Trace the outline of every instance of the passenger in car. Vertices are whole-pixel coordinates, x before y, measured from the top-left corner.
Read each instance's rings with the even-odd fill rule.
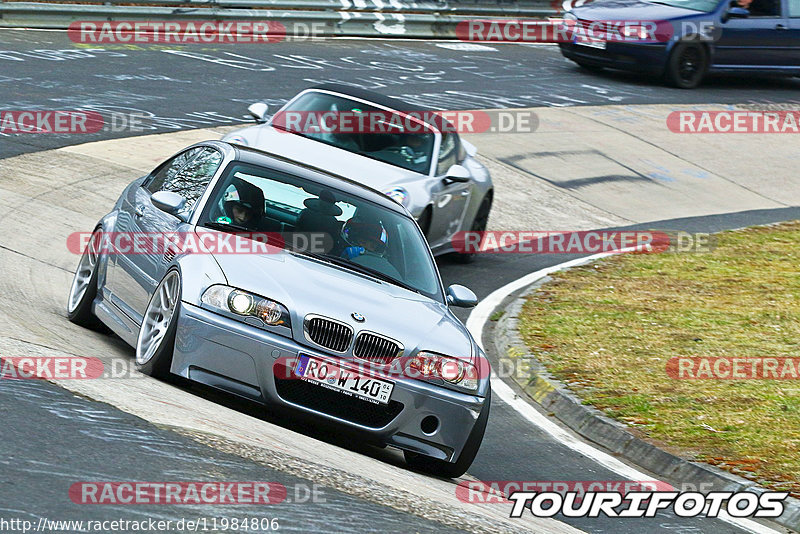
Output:
[[[332,192],[327,189],[322,189],[317,198],[309,198],[303,201],[305,208],[301,211],[297,221],[296,228],[297,232],[318,232],[327,234],[332,241],[336,240],[341,230],[342,224],[336,217],[340,216],[343,212],[341,208],[336,205],[336,200]]]

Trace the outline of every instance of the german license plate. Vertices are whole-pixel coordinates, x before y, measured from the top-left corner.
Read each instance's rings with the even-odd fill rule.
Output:
[[[341,367],[331,362],[325,361],[305,355],[299,355],[294,372],[299,378],[342,393],[354,397],[377,404],[388,404],[394,386],[392,382],[362,375]]]
[[[575,43],[577,45],[593,48],[600,49],[606,49],[606,41],[584,38],[578,37],[580,38],[576,38]]]

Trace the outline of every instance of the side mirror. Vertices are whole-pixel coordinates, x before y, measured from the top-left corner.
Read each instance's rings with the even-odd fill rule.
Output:
[[[176,217],[185,222],[186,220],[185,216],[180,213],[185,206],[187,201],[185,197],[173,192],[163,191],[159,191],[152,194],[151,199],[152,204],[158,209]]]
[[[256,123],[261,124],[267,122],[266,116],[268,111],[268,107],[267,104],[260,102],[252,104],[248,107],[248,111],[253,118],[254,118]]]
[[[732,18],[747,18],[750,16],[750,12],[748,9],[736,6],[729,9],[726,15],[726,20]]]
[[[458,307],[469,308],[476,306],[478,302],[477,296],[467,287],[455,284],[449,286],[446,291],[447,303],[452,306]]]
[[[471,180],[471,175],[467,169],[461,165],[456,164],[451,166],[445,174],[444,179],[454,182],[467,182]]]

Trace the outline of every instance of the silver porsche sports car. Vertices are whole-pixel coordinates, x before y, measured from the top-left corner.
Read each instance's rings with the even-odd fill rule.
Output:
[[[222,140],[262,149],[294,159],[298,159],[334,173],[354,177],[365,184],[384,193],[407,208],[417,220],[435,255],[454,252],[453,237],[459,231],[485,231],[493,200],[493,186],[489,172],[476,158],[477,148],[460,138],[454,125],[432,112],[374,92],[337,84],[324,84],[302,91],[268,119],[266,103],[255,103],[248,109],[258,124],[226,134]],[[455,254],[455,259],[465,262],[473,261],[475,254]],[[420,128],[408,123],[419,118]],[[352,120],[363,116],[365,121]]]
[[[127,187],[109,213],[99,221],[83,253],[70,290],[67,309],[70,321],[87,326],[104,324],[136,349],[136,363],[142,372],[159,377],[177,375],[255,401],[287,409],[291,414],[354,433],[367,442],[402,449],[410,467],[449,477],[459,477],[471,465],[481,443],[488,418],[491,391],[485,355],[449,307],[473,307],[478,300],[468,288],[456,285],[444,289],[433,257],[414,218],[401,205],[366,185],[283,156],[218,141],[207,141],[185,149]],[[290,236],[323,236],[315,247]]]

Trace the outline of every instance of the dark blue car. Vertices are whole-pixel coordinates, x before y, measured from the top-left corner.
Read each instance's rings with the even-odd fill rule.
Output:
[[[600,0],[571,10],[564,15],[565,23],[576,29],[607,27],[608,31],[623,29],[621,37],[616,39],[588,39],[580,32],[559,45],[563,55],[588,69],[611,68],[650,73],[663,77],[669,84],[682,88],[695,88],[709,72],[772,73],[800,76],[800,0],[651,0]],[[636,30],[641,30],[643,38],[638,38]]]

